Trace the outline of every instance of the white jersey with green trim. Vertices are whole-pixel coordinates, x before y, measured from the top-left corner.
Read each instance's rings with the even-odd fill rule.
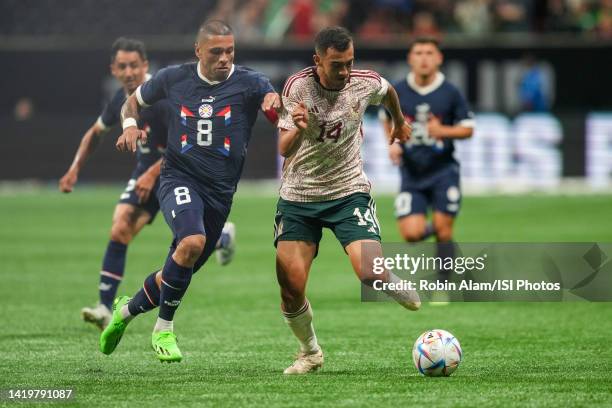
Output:
[[[284,200],[300,202],[315,202],[333,200],[359,192],[370,193],[370,183],[363,170],[361,150],[363,136],[362,125],[363,114],[368,106],[380,104],[387,92],[389,84],[375,72],[370,70],[352,70],[349,80],[341,90],[328,90],[321,85],[315,67],[309,67],[289,77],[285,84],[282,95],[284,109],[277,127],[288,130],[296,128],[290,113],[302,102],[307,106],[309,115],[308,126],[297,149],[291,156],[286,158],[283,167],[280,195]]]

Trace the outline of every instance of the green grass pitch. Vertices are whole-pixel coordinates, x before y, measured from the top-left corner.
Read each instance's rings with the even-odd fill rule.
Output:
[[[274,269],[274,251],[271,243],[275,197],[238,192],[231,216],[238,226],[238,254],[231,266],[219,267],[213,259],[196,275],[176,318],[175,327],[185,359],[181,364],[160,365],[150,348],[150,335],[156,312],[138,318],[131,324],[115,354],[106,357],[97,350],[99,332],[79,320],[79,308],[96,302],[98,273],[119,188],[81,189],[69,196],[50,191],[0,196],[0,267],[1,275],[0,388],[75,388],[75,399],[65,406],[271,406],[294,407],[323,406],[500,406],[551,406],[612,406],[612,303],[510,303],[455,304],[439,309],[426,305],[417,313],[408,312],[393,303],[360,303],[359,285],[340,246],[327,232],[311,273],[308,291],[315,314],[315,326],[327,360],[323,370],[313,375],[287,378],[281,375],[298,347],[279,314],[279,298]],[[612,241],[611,196],[525,196],[517,197],[466,197],[456,230],[456,241]],[[410,350],[420,332],[433,328],[447,329],[458,337],[464,350],[464,361],[452,378],[421,377],[412,364]],[[119,294],[134,294],[146,274],[163,263],[170,239],[169,231],[161,216],[130,245],[126,275]],[[377,201],[385,241],[398,241],[392,213],[392,197],[380,196]],[[5,400],[0,405],[16,406]]]

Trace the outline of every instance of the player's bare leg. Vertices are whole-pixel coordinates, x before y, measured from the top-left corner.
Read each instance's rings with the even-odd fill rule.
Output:
[[[434,211],[433,216],[433,223],[436,235],[437,247],[437,252],[436,256],[443,259],[446,258],[454,258],[455,255],[454,244],[452,240],[453,234],[454,217],[452,215],[439,211]],[[449,303],[449,297],[447,292],[435,292],[432,296],[432,305],[442,306]],[[438,279],[443,281],[449,278],[450,270],[440,270],[438,273]]]
[[[100,282],[99,286],[100,296],[100,302],[94,307],[84,307],[81,311],[81,316],[84,321],[93,324],[102,330],[107,326],[111,318],[111,308],[119,285],[123,276],[127,247],[133,239],[151,219],[151,215],[143,209],[126,203],[121,203],[116,205],[113,216],[109,243],[104,258],[103,267],[100,273]]]
[[[397,223],[400,234],[405,241],[410,242],[419,242],[427,238],[432,232],[432,227],[427,222],[425,214],[413,214],[398,219]],[[435,229],[434,225],[433,229]]]
[[[278,241],[277,246],[276,270],[281,292],[281,308],[286,322],[300,343],[300,349],[293,364],[284,370],[284,374],[303,374],[314,371],[321,367],[324,360],[322,351],[318,343],[312,322],[313,318],[312,308],[305,295],[305,290],[309,271],[317,250],[316,243],[301,241]]]
[[[454,218],[452,215],[442,212],[438,211],[434,211],[433,216],[433,223],[435,231],[437,242],[447,242],[452,241],[453,237],[453,232]]]
[[[389,282],[399,282],[401,279],[391,272],[386,270],[383,274],[376,274],[373,272],[374,258],[384,256],[380,242],[375,240],[359,240],[348,244],[345,248],[355,272],[357,276],[363,284],[371,286],[375,280],[381,280],[386,283]],[[415,311],[419,309],[421,304],[419,296],[417,292],[413,290],[408,290],[404,291],[398,290],[387,290],[386,293],[402,306],[409,310]]]

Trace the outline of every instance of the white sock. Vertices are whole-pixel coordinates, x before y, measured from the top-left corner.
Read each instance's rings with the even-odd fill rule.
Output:
[[[384,292],[391,297],[397,302],[404,307],[410,310],[418,310],[421,304],[419,295],[417,291],[413,290],[385,290]],[[396,275],[391,272],[388,272],[388,283],[400,283],[401,279]]]
[[[171,321],[165,320],[159,317],[158,316],[153,332],[156,333],[162,331],[168,331],[173,332],[173,321]]]
[[[301,351],[307,354],[311,354],[320,350],[312,322],[313,316],[313,311],[307,299],[306,302],[297,312],[291,313],[283,312],[285,321],[289,326],[300,343],[300,347]]]
[[[125,304],[120,310],[121,315],[124,322],[128,323],[136,316],[131,315],[129,311],[128,304]]]
[[[110,309],[105,305],[101,303],[98,303],[96,307],[94,308],[101,312],[105,313],[109,313],[112,314],[112,309]]]

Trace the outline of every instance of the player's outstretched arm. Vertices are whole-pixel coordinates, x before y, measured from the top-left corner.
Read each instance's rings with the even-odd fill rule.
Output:
[[[116,148],[120,151],[127,151],[136,152],[138,139],[145,143],[147,138],[146,132],[145,131],[138,129],[137,122],[141,108],[136,96],[133,92],[126,100],[122,108],[121,113],[123,132],[117,141]]]
[[[70,193],[72,190],[78,179],[78,175],[85,163],[87,159],[95,150],[100,141],[102,135],[106,133],[107,129],[102,127],[99,123],[95,122],[85,133],[82,138],[72,163],[67,172],[63,175],[59,181],[59,188],[62,193]]]
[[[390,85],[388,85],[388,89],[386,94],[382,101],[383,106],[385,107],[391,116],[393,127],[390,133],[388,133],[389,144],[393,144],[396,139],[400,142],[404,142],[410,138],[411,132],[411,127],[405,120],[400,106],[400,102],[396,90]]]
[[[452,126],[442,125],[438,118],[433,116],[428,122],[428,132],[431,137],[438,139],[448,138],[451,139],[463,139],[471,137],[473,133],[473,128],[460,125],[456,125]]]

